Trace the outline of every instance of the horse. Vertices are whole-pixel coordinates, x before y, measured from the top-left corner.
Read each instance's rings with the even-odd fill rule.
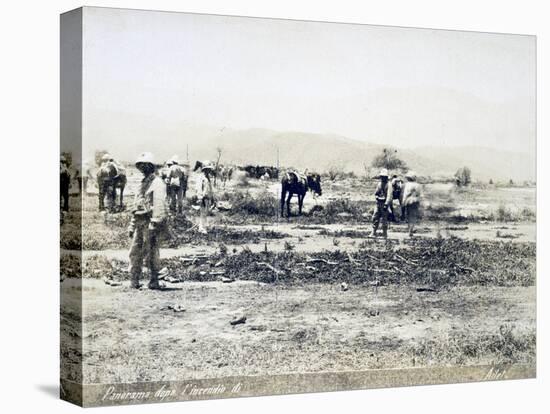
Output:
[[[281,184],[281,199],[280,201],[281,217],[284,217],[284,207],[286,202],[287,210],[287,218],[290,217],[290,200],[295,193],[298,197],[298,203],[299,215],[303,214],[302,213],[303,202],[308,190],[310,190],[318,195],[322,195],[321,182],[321,178],[319,174],[309,173],[305,176],[300,176],[294,172],[289,172],[282,177]]]
[[[278,179],[279,177],[279,169],[276,167],[267,167],[268,172],[271,179]]]
[[[265,176],[266,172],[269,175],[270,179],[277,179],[279,176],[279,171],[277,167],[258,165],[247,165],[242,168],[247,173],[250,178],[260,179]]]
[[[202,161],[197,160],[193,169],[193,172],[195,172],[201,169],[202,169],[203,165],[204,165]]]
[[[259,167],[252,165],[247,165],[243,167],[243,169],[247,174],[249,178],[259,178],[257,175],[257,168]]]
[[[99,192],[99,210],[101,211],[105,210],[104,200],[107,195],[111,205],[110,209],[113,210],[116,203],[116,188],[120,189],[120,209],[123,209],[123,195],[125,186],[127,182],[126,174],[123,171],[117,170],[116,166],[112,163],[106,163],[99,168],[96,176]]]

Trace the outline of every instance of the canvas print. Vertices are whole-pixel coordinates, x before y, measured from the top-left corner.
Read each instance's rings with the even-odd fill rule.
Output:
[[[534,36],[85,7],[61,15],[61,143],[60,168],[61,296],[61,398],[80,405],[98,406],[525,378],[536,375],[536,41]]]

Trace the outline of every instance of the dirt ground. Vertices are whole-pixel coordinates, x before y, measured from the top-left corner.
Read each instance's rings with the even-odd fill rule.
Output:
[[[344,293],[338,285],[316,284],[294,287],[242,281],[229,284],[218,282],[191,282],[169,286],[164,292],[132,291],[126,286],[111,288],[99,280],[86,279],[83,286],[84,298],[83,338],[84,381],[88,383],[218,377],[223,376],[268,374],[463,364],[487,364],[503,362],[534,362],[534,348],[505,350],[506,344],[498,344],[505,334],[503,330],[512,327],[515,340],[534,341],[535,319],[535,287],[498,288],[494,287],[459,287],[446,292],[418,292],[411,286],[391,286],[387,287],[353,286]],[[245,315],[247,323],[231,326],[230,320]],[[185,311],[162,310],[181,305]]]
[[[171,275],[181,277],[180,283],[165,282],[164,291],[130,290],[127,280],[128,248],[126,229],[129,218],[127,210],[114,214],[98,212],[93,187],[80,207],[73,204],[62,225],[62,292],[68,295],[82,289],[82,331],[69,323],[62,336],[68,344],[82,335],[83,349],[74,349],[84,357],[83,379],[85,383],[150,381],[228,376],[466,364],[534,363],[536,335],[535,248],[536,235],[535,188],[479,186],[459,191],[450,184],[425,185],[424,217],[411,241],[404,224],[390,223],[389,242],[370,239],[373,183],[349,179],[324,183],[322,197],[306,196],[303,217],[278,218],[278,182],[270,181],[233,182],[217,190],[220,199],[229,204],[231,209],[212,212],[208,237],[198,235],[194,227],[198,214],[187,202],[187,218],[174,224],[175,237],[165,243],[160,254]],[[314,257],[350,256],[349,262],[367,257],[390,258],[392,263],[384,285],[370,273],[362,281],[359,269],[351,280],[341,272],[349,267],[305,264],[266,284],[255,276],[254,258],[239,278],[238,255],[268,255],[272,267],[288,253],[296,263]],[[433,269],[418,254],[445,248],[445,240],[473,249],[487,249],[473,265],[466,257],[455,257],[457,268]],[[216,263],[224,255],[235,258],[233,283],[221,283]],[[78,237],[72,237],[81,216],[84,229],[82,260],[86,277],[81,280],[71,277],[80,272],[80,261],[74,256],[80,247]],[[425,289],[425,274],[431,270],[446,275],[441,289]],[[76,317],[78,303],[64,300],[61,316],[70,321]],[[201,256],[202,264],[184,271],[170,264]],[[70,358],[65,358],[64,375],[70,380],[75,371]],[[129,205],[137,180],[131,178],[124,204]],[[287,283],[290,276],[303,272],[314,275],[309,282],[299,274],[298,282]],[[231,320],[245,315],[246,323],[231,325]],[[116,287],[105,283],[103,277],[118,282]],[[194,196],[192,175],[188,200]],[[93,263],[93,272],[85,271]]]

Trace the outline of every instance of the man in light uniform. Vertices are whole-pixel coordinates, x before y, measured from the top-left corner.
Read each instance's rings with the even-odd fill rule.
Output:
[[[162,179],[166,186],[166,197],[168,204],[170,200],[170,192],[169,177],[168,179],[170,169],[172,165],[172,164],[171,160],[168,160],[163,167],[161,167],[159,171],[161,179]]]
[[[212,180],[211,180],[214,170],[214,168],[209,164],[204,163],[201,170],[201,175],[197,182],[197,195],[200,208],[199,232],[205,234],[207,233],[207,218],[214,198],[213,191]]]
[[[421,195],[421,188],[420,184],[416,182],[416,173],[410,170],[405,176],[407,181],[404,185],[402,198],[405,211],[405,216],[407,221],[409,236],[412,237],[414,232],[414,227],[418,221]]]
[[[187,190],[188,190],[188,185],[190,173],[190,166],[188,161],[185,161],[180,164],[184,173],[184,179],[182,185],[183,195],[183,199],[185,199]]]
[[[132,211],[132,216],[128,232],[132,240],[129,254],[130,264],[131,288],[140,288],[139,280],[142,274],[142,268],[144,261],[150,272],[149,289],[160,289],[158,278],[160,268],[159,239],[167,217],[165,185],[161,179],[155,174],[156,168],[153,154],[144,151],[137,159],[135,164],[137,169],[144,175],[136,194]]]
[[[373,216],[373,228],[372,235],[375,236],[381,220],[382,224],[383,237],[387,238],[388,218],[388,209],[393,201],[393,191],[391,183],[388,180],[388,170],[384,168],[379,173],[380,181],[377,186],[375,192],[376,204]]]

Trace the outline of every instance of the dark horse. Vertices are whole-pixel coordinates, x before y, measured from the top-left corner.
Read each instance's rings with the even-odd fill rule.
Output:
[[[286,201],[287,209],[287,217],[290,217],[290,200],[295,193],[298,197],[299,216],[302,214],[303,201],[308,190],[312,191],[319,195],[322,195],[320,175],[310,173],[304,177],[300,177],[297,173],[289,172],[283,176],[281,183],[282,187],[280,204],[281,208],[281,217],[284,217],[284,207]]]
[[[276,167],[255,165],[247,165],[243,167],[246,172],[250,178],[254,178],[259,179],[267,173],[270,179],[277,179],[279,176],[279,169]]]
[[[196,161],[195,165],[193,169],[193,172],[195,172],[203,167],[203,162],[199,161]]]
[[[106,208],[104,202],[106,195],[110,203],[110,209],[113,211],[116,203],[116,192],[117,188],[120,189],[120,209],[123,209],[123,195],[125,186],[127,182],[127,178],[125,173],[117,170],[114,164],[109,163],[100,167],[97,173],[97,181],[99,192],[99,210],[102,211]]]

